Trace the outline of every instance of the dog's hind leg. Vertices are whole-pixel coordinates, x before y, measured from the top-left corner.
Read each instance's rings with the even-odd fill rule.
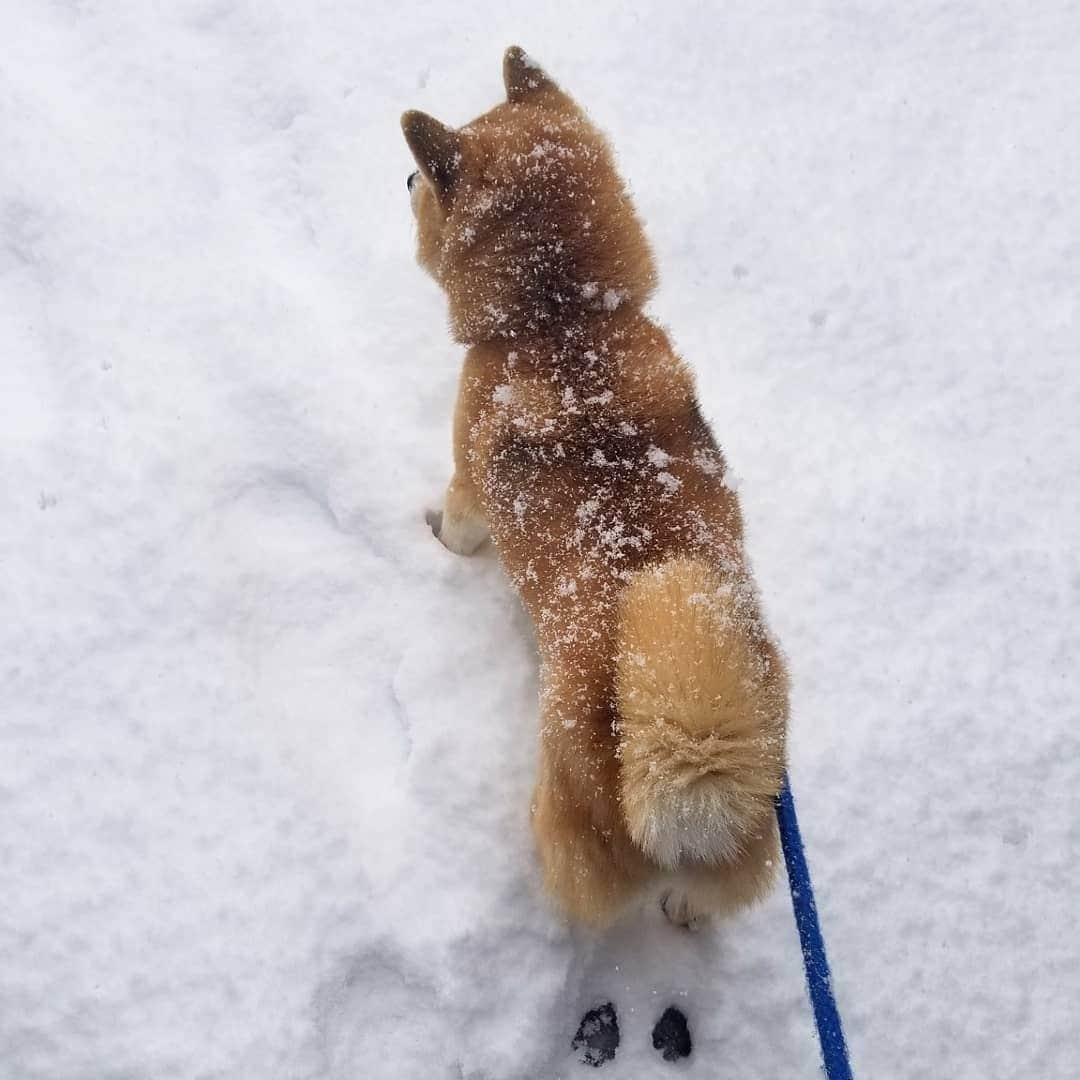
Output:
[[[611,923],[634,897],[653,873],[633,846],[618,813],[616,767],[610,750],[598,736],[605,726],[610,730],[610,723],[587,718],[588,710],[583,710],[574,729],[564,729],[561,714],[549,696],[541,738],[539,778],[532,805],[533,830],[542,863],[546,888],[563,911],[574,920],[600,927]]]
[[[571,796],[556,782],[543,778],[535,791],[533,806],[533,828],[543,869],[546,889],[563,912],[575,921],[602,927],[612,922],[636,890],[637,879],[620,864],[610,840],[590,819],[586,809],[576,805]]]

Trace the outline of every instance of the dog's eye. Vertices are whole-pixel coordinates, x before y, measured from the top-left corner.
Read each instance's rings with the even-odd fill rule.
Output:
[[[407,179],[407,189],[411,192],[420,175],[419,170],[410,173]]]

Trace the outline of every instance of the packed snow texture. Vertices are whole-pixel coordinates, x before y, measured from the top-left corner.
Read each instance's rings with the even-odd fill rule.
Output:
[[[585,1074],[569,1044],[585,1010],[613,1001],[623,1042],[603,1076],[769,1079],[820,1075],[795,930],[782,886],[762,908],[693,937],[648,911],[601,937],[566,929],[542,896],[527,823],[537,735],[532,633],[490,550],[469,561],[446,552],[424,521],[448,475],[450,413],[459,361],[437,289],[416,267],[399,112],[414,106],[461,124],[498,101],[502,48],[519,41],[609,130],[657,251],[662,283],[653,310],[699,375],[701,400],[736,474],[767,618],[788,652],[793,679],[792,774],[856,1075],[883,1078],[1075,1077],[1080,1045],[1080,730],[1077,725],[1080,349],[1080,10],[1073,4],[576,5],[513,4],[4,2],[0,4],[0,825],[0,1075],[6,1080],[134,1078],[551,1080]],[[650,1046],[651,1026],[670,1004],[687,1012],[695,1051],[675,1067]]]

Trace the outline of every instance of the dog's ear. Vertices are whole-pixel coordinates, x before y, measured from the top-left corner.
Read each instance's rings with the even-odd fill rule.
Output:
[[[552,91],[562,97],[559,87],[525,51],[518,46],[511,46],[505,51],[503,65],[503,75],[508,103],[518,103],[541,91]]]
[[[409,110],[402,115],[401,124],[405,138],[420,170],[432,185],[440,199],[444,199],[451,193],[460,171],[460,141],[456,132],[429,115],[418,110]]]

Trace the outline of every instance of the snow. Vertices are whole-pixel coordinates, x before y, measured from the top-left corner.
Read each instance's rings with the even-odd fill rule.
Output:
[[[673,494],[681,487],[682,481],[667,471],[661,471],[656,474],[655,479],[669,494]]]
[[[603,307],[607,312],[615,311],[627,298],[625,290],[607,289],[604,293],[602,300]]]
[[[502,48],[521,42],[610,132],[657,251],[662,287],[653,308],[699,376],[702,403],[735,470],[767,617],[789,654],[793,677],[792,776],[856,1076],[1073,1077],[1080,996],[1080,737],[1077,733],[1080,467],[1077,287],[1080,282],[1080,14],[1073,5],[878,4],[584,5],[449,5],[40,3],[6,0],[0,7],[0,401],[0,1073],[15,1080],[124,1078],[566,1078],[585,1074],[569,1043],[586,1008],[614,1001],[623,1043],[605,1078],[819,1076],[795,930],[784,890],[732,923],[689,937],[651,911],[600,937],[561,926],[541,894],[528,828],[537,705],[532,634],[490,551],[465,561],[443,550],[424,521],[446,482],[457,363],[440,295],[415,265],[400,111],[415,106],[461,124],[498,100]],[[676,1068],[650,1048],[651,1025],[673,1003],[688,1014],[695,1054]]]

